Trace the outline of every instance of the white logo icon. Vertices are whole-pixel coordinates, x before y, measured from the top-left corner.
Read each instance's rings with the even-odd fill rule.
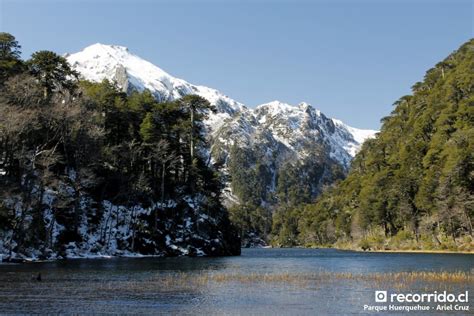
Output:
[[[387,291],[375,291],[375,302],[377,302],[382,303],[387,302]]]

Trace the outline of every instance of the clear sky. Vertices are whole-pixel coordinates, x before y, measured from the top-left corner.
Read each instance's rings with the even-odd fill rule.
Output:
[[[134,53],[150,61],[178,78],[215,88],[250,107],[274,100],[295,104],[305,100],[327,115],[340,119],[355,127],[379,129],[381,117],[390,113],[393,102],[410,91],[411,86],[422,79],[427,70],[473,36],[473,0],[412,0],[389,1],[379,0],[314,1],[294,0],[175,1],[39,0],[0,0],[0,30],[14,34],[23,47],[23,57],[28,58],[32,52],[44,49],[52,50],[59,53],[76,52],[89,45],[97,42],[127,46]]]

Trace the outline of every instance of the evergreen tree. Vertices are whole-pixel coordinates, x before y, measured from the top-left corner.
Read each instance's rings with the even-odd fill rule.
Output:
[[[135,251],[148,254],[166,253],[174,255],[182,254],[166,241],[172,236],[181,243],[180,247],[187,247],[190,255],[196,254],[197,248],[211,255],[238,254],[240,250],[240,241],[221,202],[222,183],[218,169],[207,162],[203,122],[210,104],[196,95],[172,102],[158,103],[149,91],[137,92],[128,95],[120,91],[116,85],[106,80],[100,83],[77,81],[76,74],[62,57],[48,50],[34,53],[28,64],[30,71],[19,74],[8,72],[0,96],[0,235],[11,254],[38,251],[46,258],[53,254],[66,255],[66,245],[82,245],[91,233],[96,233],[94,245],[97,251],[111,251],[115,248],[125,251]],[[128,229],[117,230],[119,223]],[[54,230],[61,226],[59,234]],[[14,42],[11,47],[20,47]]]
[[[474,216],[474,74],[474,39],[470,41],[426,73],[424,80],[413,85],[413,95],[402,97],[394,104],[395,108],[390,115],[382,119],[382,129],[375,139],[366,141],[352,163],[352,168],[347,178],[321,196],[316,203],[296,215],[301,217],[296,228],[293,224],[282,230],[282,223],[295,223],[287,218],[291,211],[285,213],[285,221],[277,217],[275,239],[279,243],[296,233],[300,243],[321,244],[337,242],[359,244],[364,248],[403,247],[419,248],[428,247],[440,247],[456,249],[472,249],[472,223]]]
[[[0,87],[6,79],[14,74],[20,73],[23,69],[23,64],[20,59],[21,53],[21,47],[18,42],[13,35],[4,32],[0,32]]]
[[[53,91],[69,90],[70,92],[74,87],[74,78],[77,78],[78,74],[77,72],[71,69],[69,64],[65,58],[51,51],[40,51],[32,54],[31,58],[27,63],[31,73],[34,76],[39,80],[44,89],[44,99],[48,98]]]

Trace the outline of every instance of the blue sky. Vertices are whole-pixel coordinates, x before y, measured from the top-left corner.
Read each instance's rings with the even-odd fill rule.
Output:
[[[23,57],[28,58],[33,51],[47,49],[62,53],[78,51],[89,45],[97,42],[127,46],[134,53],[152,62],[171,74],[192,83],[210,86],[251,107],[274,99],[294,104],[304,101],[310,103],[327,115],[338,118],[355,127],[379,129],[381,117],[390,113],[394,101],[409,92],[413,83],[420,81],[427,70],[473,36],[473,6],[471,0],[355,1],[251,0],[219,1],[128,1],[86,0],[80,1],[0,0],[0,29],[16,36],[23,48]]]

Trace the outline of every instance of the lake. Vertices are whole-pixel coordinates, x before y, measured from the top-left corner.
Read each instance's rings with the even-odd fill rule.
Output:
[[[171,258],[134,258],[80,259],[52,262],[17,264],[0,264],[0,313],[77,313],[81,314],[102,313],[138,314],[259,315],[318,315],[333,314],[337,315],[366,313],[363,305],[376,305],[373,294],[378,290],[400,293],[439,291],[447,291],[456,294],[473,290],[474,255],[464,254],[380,253],[367,253],[322,249],[243,249],[240,257],[196,258],[181,257]],[[451,311],[457,315],[469,314],[473,311]],[[41,272],[42,282],[33,280]],[[430,303],[430,308],[436,308],[436,304]],[[400,315],[404,312],[386,312]],[[442,315],[450,312],[438,311]]]

